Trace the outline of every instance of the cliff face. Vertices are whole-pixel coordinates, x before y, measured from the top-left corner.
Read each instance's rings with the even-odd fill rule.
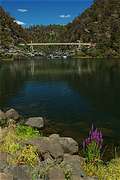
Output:
[[[9,14],[4,11],[2,7],[0,7],[0,45],[3,47],[8,47],[13,46],[19,43],[20,42],[27,41],[29,38],[29,36],[28,32],[15,22],[14,18],[12,18]]]
[[[120,1],[118,0],[95,0],[92,6],[86,10],[85,11],[83,14],[75,18],[72,23],[69,23],[66,28],[67,34],[66,40],[67,39],[69,39],[71,41],[82,40],[80,41],[87,42],[94,42],[99,44],[99,48],[103,48],[103,49],[107,48],[111,48],[114,51],[120,51],[120,5]]]

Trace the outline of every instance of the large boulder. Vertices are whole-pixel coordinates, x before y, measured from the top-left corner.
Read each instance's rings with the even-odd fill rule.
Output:
[[[59,134],[53,134],[49,136],[50,139],[58,141],[61,145],[64,151],[64,153],[75,154],[77,154],[79,149],[78,144],[73,138],[65,137],[60,137]]]
[[[13,179],[18,180],[31,180],[32,178],[29,167],[25,166],[10,166],[3,171],[6,173],[8,173],[13,175]]]
[[[40,129],[44,127],[44,121],[42,117],[32,117],[30,118],[29,118],[25,124],[29,126],[34,127]]]
[[[45,137],[41,137],[39,138],[30,140],[26,142],[26,144],[30,144],[36,146],[40,154],[42,155],[43,159],[47,159],[43,156],[46,156],[46,153],[49,153],[52,158],[60,162],[63,160],[63,155],[64,155],[62,147],[58,141],[50,139],[51,138]]]
[[[61,168],[55,167],[57,168],[51,168],[48,173],[48,179],[51,180],[65,180],[65,177],[63,172]]]
[[[96,177],[90,177],[86,176],[86,175],[81,166],[81,165],[85,159],[81,157],[78,155],[76,155],[64,154],[64,158],[63,162],[66,166],[67,167],[68,165],[68,168],[71,167],[70,170],[71,168],[71,179],[74,180],[98,180],[98,178]]]
[[[73,154],[77,154],[79,149],[78,144],[73,138],[65,137],[61,137],[59,140],[59,141],[63,148],[65,154],[66,153]]]
[[[80,165],[81,164],[81,160],[80,156],[76,155],[64,154],[64,161],[63,162],[67,165],[65,166],[70,166],[72,171],[72,179],[77,180],[81,180],[85,178],[86,178],[85,174]]]
[[[4,173],[0,173],[0,180],[13,180],[13,176],[9,174]]]
[[[8,119],[12,119],[17,120],[21,117],[20,116],[16,110],[12,108],[13,109],[9,109],[8,112],[7,110],[5,114]]]

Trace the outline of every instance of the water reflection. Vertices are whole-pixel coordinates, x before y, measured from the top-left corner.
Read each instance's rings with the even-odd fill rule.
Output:
[[[120,125],[120,113],[119,109],[120,105],[120,65],[119,61],[105,60],[74,60],[64,61],[60,60],[56,61],[38,60],[30,60],[28,61],[19,61],[0,65],[0,107],[5,109],[10,106],[15,107],[19,111],[26,116],[30,115],[32,116],[36,116],[40,115],[46,117],[49,121],[48,120],[47,132],[53,132],[60,133],[64,135],[72,136],[77,139],[81,137],[82,139],[86,133],[87,135],[88,129],[93,122],[96,126],[100,127],[103,131],[107,141],[119,143],[120,133],[119,129]]]

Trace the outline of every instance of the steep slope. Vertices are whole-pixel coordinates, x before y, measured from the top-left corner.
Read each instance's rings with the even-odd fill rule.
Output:
[[[107,48],[111,48],[108,50],[112,51],[113,54],[118,53],[120,52],[120,1],[118,0],[95,0],[92,6],[86,10],[83,14],[75,18],[73,22],[68,24],[66,28],[66,32],[68,32],[64,34],[67,34],[66,39],[67,40],[73,41],[80,40],[84,42],[92,42],[97,43],[98,48],[104,51]]]
[[[29,33],[14,21],[14,17],[13,19],[8,13],[7,14],[1,6],[0,8],[0,46],[4,47],[8,47],[7,48],[18,44],[19,42],[23,42],[29,40]]]
[[[61,25],[52,25],[44,26],[38,25],[36,26],[30,26],[28,29],[29,33],[30,31],[32,41],[37,42],[58,42],[62,41],[62,34],[64,33],[65,27]]]

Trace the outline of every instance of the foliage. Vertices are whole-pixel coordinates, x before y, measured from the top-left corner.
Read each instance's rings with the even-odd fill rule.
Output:
[[[21,142],[21,140],[23,141],[34,137],[38,137],[39,136],[39,132],[38,131],[26,126],[20,125],[17,126],[14,124],[9,123],[9,127],[5,129],[7,130],[3,136],[2,142],[0,147],[0,151],[2,152],[6,152],[10,154],[11,155],[8,161],[9,163],[18,164],[26,164],[30,166],[32,166],[36,165],[38,158],[38,156],[36,148],[33,146],[23,146]]]
[[[35,180],[41,178],[46,179],[47,176],[49,171],[55,168],[61,169],[63,171],[65,178],[65,180],[72,180],[71,177],[72,173],[72,169],[71,166],[63,162],[59,164],[58,162],[57,164],[55,160],[48,159],[42,163],[40,163],[38,167],[35,167],[33,171],[32,176],[33,177],[32,180]]]
[[[31,127],[30,127],[23,125],[18,125],[16,128],[16,134],[17,138],[21,140],[25,140],[40,136],[40,134],[38,130],[34,129]]]
[[[109,180],[119,180],[120,178],[120,158],[112,160],[107,164],[108,165],[101,163],[95,163],[97,164],[90,163],[86,163],[83,165],[83,169],[84,169],[88,176],[97,176],[99,180],[104,180],[102,179]]]
[[[21,164],[26,164],[33,167],[37,164],[38,160],[38,158],[37,149],[33,146],[29,145],[24,147],[18,152],[18,154],[15,161],[16,161],[16,163],[20,165]]]
[[[19,143],[18,144],[17,139],[14,127],[8,127],[10,128],[6,130],[8,130],[6,134],[4,135],[3,142],[0,147],[0,151],[5,152],[12,154],[16,153],[20,148],[21,147]]]
[[[35,26],[31,26],[28,28],[28,32],[29,31],[33,42],[58,42],[63,41],[62,36],[63,32],[64,34],[65,28],[65,27],[61,25],[51,25],[45,26],[41,25],[37,25]]]
[[[89,137],[84,140],[83,143],[83,149],[85,156],[86,160],[89,162],[93,162],[93,163],[100,160],[100,156],[103,140],[101,131],[99,131],[92,126],[92,128],[89,133]]]
[[[29,34],[27,30],[23,28],[15,22],[15,19],[13,18],[0,6],[0,18],[1,16],[0,21],[0,45],[4,48],[8,48],[12,47],[17,44],[21,42],[24,42],[29,40],[30,38]]]
[[[120,31],[120,1],[118,0],[94,0],[94,1],[91,7],[85,10],[81,15],[76,17],[73,21],[66,26],[66,30],[65,35],[66,41],[70,41],[73,42],[79,40],[83,42],[89,42],[96,43],[96,49],[93,53],[92,55],[96,56],[98,51],[103,56],[116,56],[114,57],[120,56],[120,35],[119,37]],[[88,52],[87,52],[85,53],[90,53]],[[109,53],[108,51],[109,48]]]

